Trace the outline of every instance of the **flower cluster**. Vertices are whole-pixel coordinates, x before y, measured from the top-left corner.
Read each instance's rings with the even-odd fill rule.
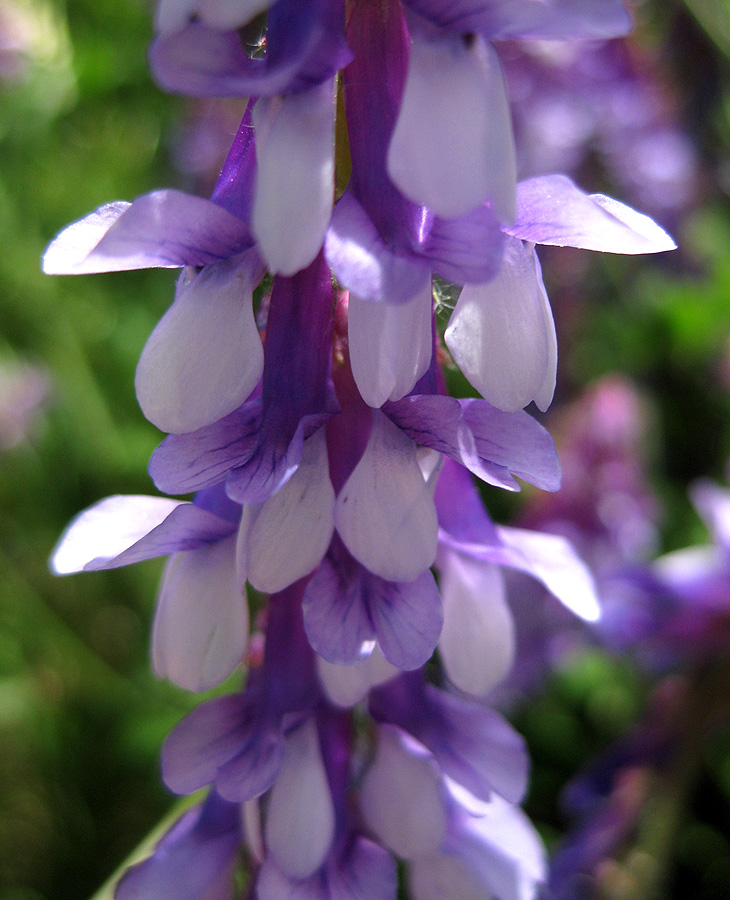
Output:
[[[590,576],[564,538],[493,524],[471,479],[518,491],[517,477],[551,492],[559,487],[560,468],[550,435],[523,407],[547,408],[554,392],[557,355],[554,326],[534,246],[541,243],[623,253],[659,252],[674,244],[649,218],[603,195],[587,195],[563,176],[542,176],[518,184],[504,76],[492,42],[507,39],[606,37],[626,31],[628,17],[619,0],[465,0],[459,3],[419,0],[161,0],[150,61],[161,85],[186,94],[251,97],[210,201],[168,189],[103,207],[60,233],[44,256],[47,273],[74,274],[152,267],[182,268],[174,303],[150,336],[137,367],[136,391],[144,415],[168,435],[151,458],[150,475],[163,495],[195,495],[191,502],[163,497],[110,497],[80,515],[67,529],[52,559],[58,574],[114,567],[168,554],[155,617],[151,649],[156,673],[193,692],[216,686],[245,663],[248,673],[242,691],[205,702],[177,726],[163,748],[163,778],[180,795],[210,787],[206,801],[183,815],[146,861],[129,870],[118,886],[117,899],[232,897],[242,846],[258,899],[396,897],[396,857],[405,862],[411,896],[529,900],[545,877],[545,851],[519,805],[527,781],[527,757],[520,735],[482,700],[509,670],[514,654],[514,630],[500,567],[525,571],[585,619],[599,614]],[[434,277],[463,285],[443,340],[480,398],[456,399],[446,393],[434,306]],[[246,584],[267,597],[251,640]]]

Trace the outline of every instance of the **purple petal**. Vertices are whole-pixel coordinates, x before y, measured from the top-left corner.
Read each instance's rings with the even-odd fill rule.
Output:
[[[149,468],[150,476],[161,491],[172,494],[184,494],[214,485],[224,479],[230,470],[246,461],[256,449],[261,421],[261,398],[257,398],[246,403],[238,410],[215,423],[188,434],[172,435],[165,439],[152,455]]]
[[[259,796],[271,787],[279,770],[283,756],[284,740],[280,728],[260,715],[256,709],[257,697],[250,695],[232,695],[204,703],[181,721],[165,741],[162,752],[162,771],[164,781],[171,790],[181,794],[190,793],[208,784],[215,784],[220,795],[234,803]]]
[[[164,781],[171,790],[180,794],[190,793],[215,781],[218,769],[237,754],[250,736],[253,730],[255,708],[251,698],[237,694],[222,697],[203,703],[179,723],[165,741],[162,751],[162,772]]]
[[[480,458],[494,464],[503,466],[513,474],[544,490],[555,491],[560,487],[560,465],[551,436],[537,421],[524,412],[504,413],[492,407],[484,400],[463,400],[465,422],[473,433],[477,452]]]
[[[346,192],[335,206],[330,227],[325,242],[325,251],[328,262],[338,280],[361,299],[382,302],[405,303],[427,287],[430,275],[428,265],[417,257],[405,251],[398,253],[388,247],[364,209],[350,192]]]
[[[504,230],[513,236],[532,243],[577,247],[584,249],[629,255],[669,251],[676,248],[675,242],[650,218],[613,199],[600,194],[588,195],[575,186],[571,180],[561,175],[547,175],[530,179],[518,184],[518,212],[516,224]]]
[[[503,717],[493,710],[427,685],[424,691],[433,714],[425,719],[425,728],[420,738],[433,753],[448,775],[476,796],[487,800],[493,790],[510,802],[520,802],[527,788],[529,761],[524,739]]]
[[[284,739],[281,731],[273,727],[266,728],[262,727],[250,733],[249,739],[242,744],[237,755],[220,767],[215,782],[216,788],[223,798],[240,803],[260,796],[272,787],[280,771],[284,755]]]
[[[620,0],[560,0],[548,3],[543,0],[457,0],[451,3],[440,0],[406,0],[408,6],[437,27],[463,34],[479,32],[491,40],[522,38],[556,39],[589,38],[596,39],[618,37],[627,33],[631,27],[631,19]]]
[[[227,210],[249,224],[250,219],[256,171],[255,133],[252,123],[252,112],[254,100],[248,104],[237,133],[226,158],[211,197],[212,202]]]
[[[435,272],[444,278],[459,284],[471,284],[486,282],[498,271],[501,259],[504,237],[495,215],[489,206],[482,205],[465,216],[454,219],[442,219],[435,216],[422,246],[422,253],[431,263]]]
[[[313,649],[328,662],[348,666],[361,658],[364,644],[376,636],[364,594],[363,569],[340,547],[334,549],[324,560],[307,585],[304,593],[303,604],[304,623],[308,639]]]
[[[347,840],[345,853],[332,853],[323,866],[310,878],[303,880],[290,879],[279,870],[271,860],[266,860],[260,872],[257,885],[257,900],[352,900],[357,897],[369,900],[395,900],[397,889],[397,879],[395,863],[391,855],[381,847],[364,838],[358,838],[352,843]]]
[[[104,207],[68,227],[55,238],[44,255],[43,266],[45,274],[84,274],[158,267],[171,268],[187,266],[201,267],[241,253],[253,245],[247,224],[213,202],[172,190],[161,190],[140,197],[131,204],[115,203]]]
[[[445,454],[468,468],[481,479],[509,490],[520,490],[512,475],[518,476],[545,490],[557,490],[560,482],[560,468],[552,439],[546,430],[525,412],[504,413],[482,400],[463,400],[437,395],[412,395],[396,402],[384,404],[383,411],[417,443]]]
[[[115,900],[223,900],[234,896],[233,866],[241,844],[239,807],[221,799],[212,791],[204,803],[187,811],[161,839],[150,857],[128,869],[119,882],[114,893]]]
[[[268,96],[297,91],[316,85],[331,77],[351,60],[351,54],[343,38],[344,4],[336,0],[316,0],[303,4],[298,0],[279,0],[268,11],[266,54],[261,58],[251,58],[242,44],[237,31],[218,31],[198,23],[191,24],[181,31],[158,38],[151,47],[150,60],[154,75],[163,88],[172,92],[200,96]]]
[[[228,485],[229,496],[240,501],[259,502],[283,485],[295,470],[301,458],[303,442],[322,426],[339,408],[331,384],[331,337],[334,296],[331,273],[321,253],[310,266],[291,278],[276,277],[272,293],[266,329],[264,370],[262,388],[264,410],[260,432],[255,447],[240,463],[241,469],[231,474]]]
[[[356,58],[342,73],[352,167],[349,191],[363,208],[388,248],[401,253],[418,252],[428,215],[425,210],[405,198],[395,187],[386,174],[386,158],[402,97],[407,71],[410,37],[400,3],[378,4],[363,3],[353,5],[348,18],[347,38]]]
[[[440,528],[457,541],[473,543],[496,543],[495,527],[487,513],[478,491],[469,474],[463,467],[447,459],[442,468],[437,484],[434,498],[436,504]]]
[[[435,649],[443,623],[443,610],[440,595],[434,578],[428,569],[412,582],[390,583],[375,576],[368,576],[367,596],[370,615],[382,653],[389,662],[401,669],[408,670],[415,669],[425,664]]]
[[[107,498],[83,512],[70,523],[60,540],[52,557],[52,568],[56,574],[114,568],[178,551],[194,549],[223,539],[235,531],[235,525],[189,503],[182,503],[162,497],[128,496],[117,495]]]
[[[304,416],[300,421],[289,443],[285,445],[279,435],[267,440],[267,430],[263,429],[256,448],[247,461],[234,469],[228,476],[227,490],[230,497],[240,503],[261,503],[284,486],[298,469],[303,455],[304,442],[322,427],[333,413],[323,413],[318,415]]]
[[[371,692],[369,704],[371,713],[378,721],[385,721],[403,728],[428,748],[448,775],[480,799],[489,800],[494,791],[512,802],[519,802],[527,788],[528,756],[524,740],[501,715],[477,703],[440,690],[425,683],[422,674],[405,675]]]

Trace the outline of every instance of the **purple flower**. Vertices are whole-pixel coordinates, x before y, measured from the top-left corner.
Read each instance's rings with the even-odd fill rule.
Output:
[[[583,619],[593,621],[600,615],[598,602],[591,574],[566,540],[554,535],[494,525],[466,473],[450,462],[444,466],[436,493],[440,529],[437,565],[444,608],[444,625],[439,641],[439,651],[448,677],[455,686],[472,696],[484,696],[506,676],[514,662],[516,629],[500,567],[524,572],[542,584],[569,609]]]
[[[83,512],[72,521],[60,539],[51,560],[52,569],[58,574],[114,568],[163,555],[170,555],[157,604],[152,641],[153,666],[160,677],[167,677],[188,690],[204,690],[219,684],[242,662],[248,642],[249,622],[245,585],[236,563],[236,536],[241,509],[229,502],[222,491],[213,490],[197,497],[195,503],[181,502],[162,497],[118,496],[107,498]]]
[[[204,488],[226,478],[229,496],[241,503],[259,503],[284,486],[297,469],[302,459],[305,440],[315,434],[338,409],[329,381],[332,316],[334,298],[329,271],[320,256],[311,266],[291,279],[277,278],[272,293],[267,321],[264,368],[261,395],[256,395],[225,418],[190,433],[170,436],[153,455],[149,470],[158,488],[169,493],[184,493]]]
[[[221,799],[212,791],[203,803],[192,808],[183,814],[158,842],[151,856],[127,870],[117,885],[114,894],[115,900],[232,900],[235,895],[234,871],[242,842],[239,807]]]
[[[135,383],[139,402],[147,418],[164,431],[178,433],[192,430],[215,421],[240,405],[253,391],[262,374],[263,353],[253,314],[252,293],[264,272],[246,219],[250,202],[250,179],[254,158],[250,121],[245,117],[210,202],[175,191],[158,191],[128,203],[120,202],[107,205],[64,230],[50,245],[43,259],[44,271],[50,274],[81,274],[155,267],[184,268],[177,286],[175,302],[152,333],[139,361]]]
[[[190,793],[207,785],[214,785],[221,796],[234,803],[256,798],[271,788],[279,774],[284,758],[287,735],[309,718],[318,700],[318,690],[315,677],[314,658],[301,625],[301,599],[304,585],[300,582],[269,599],[265,652],[262,667],[250,672],[246,688],[242,693],[220,697],[202,704],[177,725],[165,743],[162,756],[163,779],[175,793]]]
[[[432,900],[445,894],[458,900],[476,897],[494,897],[498,900],[531,900],[546,874],[545,852],[539,837],[521,810],[495,795],[485,804],[455,783],[444,779],[435,760],[424,747],[399,729],[389,725],[380,725],[375,757],[362,785],[362,808],[366,822],[382,843],[407,862],[409,886],[416,900]]]

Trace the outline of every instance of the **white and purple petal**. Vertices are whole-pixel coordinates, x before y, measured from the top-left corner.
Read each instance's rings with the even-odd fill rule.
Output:
[[[201,267],[242,253],[253,245],[253,239],[246,223],[214,202],[173,190],[159,190],[143,196],[130,203],[120,202],[109,204],[63,230],[48,247],[43,258],[43,269],[46,274],[84,274],[160,267],[164,268]]]
[[[446,775],[476,797],[487,802],[495,791],[513,803],[523,798],[527,785],[528,757],[524,740],[502,716],[485,706],[436,688],[427,683],[422,672],[406,674],[373,691],[370,696],[369,709],[376,720],[393,724],[408,732],[430,750]]]
[[[406,303],[425,291],[430,284],[429,264],[405,248],[392,248],[392,242],[386,242],[367,213],[351,191],[346,191],[335,206],[325,243],[325,254],[335,276],[341,284],[363,300],[391,303]]]
[[[693,505],[710,531],[713,541],[720,547],[726,550],[730,549],[730,491],[715,484],[708,480],[701,480],[696,482],[691,486],[690,495]]]
[[[51,558],[52,569],[57,574],[113,568],[180,551],[190,550],[227,538],[235,529],[235,524],[192,504],[159,497],[117,495],[105,499],[79,514],[64,531]]]
[[[369,900],[395,900],[397,892],[397,876],[395,863],[391,855],[381,847],[364,837],[358,837],[353,840],[343,840],[344,852],[332,852],[320,870],[305,880],[290,879],[270,860],[265,861],[258,876],[257,887],[257,900],[352,900],[357,897]]]
[[[663,252],[675,249],[676,245],[672,238],[650,218],[611,198],[598,194],[589,195],[580,190],[570,179],[562,175],[545,175],[519,183],[517,195],[517,217],[514,225],[505,229],[511,235],[527,242],[560,246],[568,246],[597,251],[628,255]]]
[[[398,675],[400,670],[386,660],[377,644],[369,655],[349,665],[340,665],[329,662],[319,655],[317,659],[317,670],[320,683],[329,701],[336,706],[342,708],[349,708],[364,700],[371,688],[379,685]]]
[[[158,33],[169,33],[182,30],[194,16],[210,27],[221,30],[235,29],[249,22],[271,5],[274,0],[159,0],[156,11],[155,23]]]

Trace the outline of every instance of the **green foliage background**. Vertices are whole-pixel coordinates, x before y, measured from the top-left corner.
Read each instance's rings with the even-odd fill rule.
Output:
[[[139,0],[7,0],[7,9],[27,30],[20,70],[0,85],[0,380],[16,365],[32,363],[47,372],[51,395],[24,443],[0,452],[0,899],[5,900],[82,900],[91,894],[168,811],[172,802],[159,780],[158,749],[169,727],[192,705],[192,698],[151,676],[147,641],[160,564],[67,579],[50,576],[47,558],[63,527],[76,512],[108,494],[150,492],[145,466],[159,436],[138,411],[133,391],[133,371],[144,342],[172,297],[174,275],[165,271],[66,279],[43,277],[38,266],[43,249],[61,227],[106,202],[167,185],[191,189],[171,163],[171,148],[188,107],[154,87],[147,70],[146,49],[151,37],[150,9]],[[730,28],[724,0],[667,1],[643,6],[644,40],[663,55],[707,171],[706,201],[677,235],[691,264],[682,270],[652,260],[595,259],[571,345],[562,344],[563,401],[606,372],[625,372],[635,379],[657,409],[651,476],[666,505],[664,541],[667,549],[706,539],[684,493],[689,480],[701,475],[721,478],[730,450],[730,218],[727,189],[730,178]],[[529,807],[552,840],[564,825],[555,806],[560,787],[573,772],[629,725],[643,700],[647,685],[629,663],[591,651],[557,677],[520,717],[536,761]],[[666,896],[708,900],[730,897],[730,756],[725,729],[705,750],[697,780],[671,841]],[[500,498],[496,510],[507,517],[515,508]]]

